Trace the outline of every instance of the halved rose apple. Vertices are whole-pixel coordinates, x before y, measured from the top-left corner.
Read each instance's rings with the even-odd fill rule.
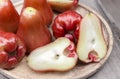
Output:
[[[53,10],[60,12],[64,12],[65,11],[73,8],[77,6],[78,2],[78,0],[47,0],[50,5],[51,6]]]
[[[100,20],[98,18],[95,14],[91,13],[87,14],[82,20],[80,26],[79,37],[77,47],[77,52],[80,60],[86,63],[93,62],[97,62],[101,60],[103,58],[104,58],[107,52],[107,46],[104,38],[103,31]]]
[[[30,68],[36,71],[66,71],[71,69],[76,65],[77,59],[78,58],[75,51],[75,47],[74,43],[71,42],[68,38],[64,37],[61,37],[59,38],[53,42],[49,44],[42,47],[36,49],[32,51],[32,54],[31,52],[27,59],[27,63]]]

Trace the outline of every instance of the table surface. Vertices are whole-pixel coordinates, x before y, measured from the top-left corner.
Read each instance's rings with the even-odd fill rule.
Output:
[[[120,78],[120,63],[119,62],[120,61],[120,48],[119,47],[120,47],[120,32],[119,29],[120,27],[117,26],[120,26],[120,22],[118,22],[118,20],[117,21],[114,20],[114,21],[110,22],[106,16],[106,15],[104,15],[104,13],[101,11],[101,9],[97,3],[97,2],[96,2],[97,0],[80,0],[80,2],[86,4],[88,6],[94,9],[95,11],[97,11],[100,15],[102,15],[108,22],[110,24],[110,27],[111,27],[114,37],[114,45],[113,45],[113,49],[111,54],[108,60],[107,61],[98,72],[87,79],[119,79]],[[111,7],[110,8],[115,8],[114,11],[116,8],[119,8],[119,7],[117,7],[115,8],[115,6],[117,5],[114,1],[116,1],[116,0],[101,0],[101,2],[104,1],[107,3],[109,2],[109,4],[108,5],[111,5]],[[5,76],[4,75],[0,74],[0,79],[10,79]],[[116,12],[113,13],[112,10],[109,9],[109,6],[108,9],[109,9],[109,13],[111,13],[112,15],[114,14],[115,16]],[[14,3],[21,0],[11,0]],[[110,4],[110,3],[113,3],[113,4]],[[113,16],[113,19],[114,19],[114,16]],[[119,3],[118,4],[119,5]],[[113,2],[114,2],[114,3]],[[114,13],[115,13],[115,14]]]

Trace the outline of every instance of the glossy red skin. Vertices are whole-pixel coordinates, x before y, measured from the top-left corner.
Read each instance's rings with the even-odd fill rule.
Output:
[[[73,4],[75,8],[78,4],[79,0],[74,0]]]
[[[6,32],[2,31],[0,31],[0,67],[8,69],[14,68],[22,59],[24,56],[26,52],[26,47],[24,43],[18,36],[13,33]]]
[[[40,10],[40,13],[43,17],[43,19],[47,25],[50,25],[52,21],[53,15],[53,14],[52,10],[50,6],[47,2],[46,0],[24,0],[23,9],[27,7],[32,7],[38,10],[39,12]]]
[[[7,62],[8,58],[8,53],[4,51],[0,51],[0,67],[1,67]]]
[[[33,9],[37,11],[32,15],[28,15],[30,14],[25,15],[26,10],[27,11],[29,11],[25,8],[22,13],[20,17],[20,22],[19,27],[17,33],[18,36],[22,38],[25,42],[27,47],[27,53],[29,53],[36,48],[47,44],[51,42],[51,35],[46,25],[43,20],[43,16],[41,15],[40,15],[39,11],[34,8]],[[28,17],[29,16],[31,17]]]
[[[58,2],[54,1],[56,2],[52,1],[50,1],[48,0],[48,2],[53,10],[57,11],[58,12],[64,12],[71,9],[75,8],[78,4],[78,1],[80,0],[72,0],[71,4],[70,2],[67,3],[61,2],[62,3]],[[70,0],[66,0],[68,1]]]
[[[16,33],[19,23],[19,16],[11,1],[9,0],[1,0],[0,3],[0,30],[3,30],[8,32],[12,32]]]
[[[67,36],[65,35],[67,34],[71,35],[70,34],[74,37],[72,38],[76,38],[74,39],[75,41],[78,37],[79,32],[79,28],[80,26],[79,25],[81,21],[82,17],[81,15],[74,11],[70,10],[68,11],[67,11],[58,15],[55,19],[52,26],[53,34],[56,38],[61,37]]]
[[[99,62],[98,58],[98,54],[94,51],[91,51],[88,55],[88,59],[92,62]]]
[[[69,40],[75,42],[75,39],[72,34],[65,34],[64,38],[65,37],[69,39]]]
[[[72,41],[71,43],[68,47],[67,50],[71,51],[70,52],[68,55],[68,57],[73,57],[77,56],[76,52],[76,48],[74,43]]]

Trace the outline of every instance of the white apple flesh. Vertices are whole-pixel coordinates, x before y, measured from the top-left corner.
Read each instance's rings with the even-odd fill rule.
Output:
[[[100,21],[96,15],[92,13],[88,13],[82,20],[80,26],[79,37],[77,45],[77,50],[78,56],[80,60],[86,63],[93,62],[98,62],[103,58],[105,57],[107,51],[107,47],[104,37],[102,27]]]
[[[71,9],[76,6],[77,6],[78,2],[78,0],[47,0],[50,5],[51,6],[53,10],[60,12],[63,12],[67,10]]]
[[[78,58],[75,51],[73,54],[75,55],[69,56],[70,52],[71,53],[68,48],[70,46],[71,42],[70,40],[64,37],[60,37],[62,38],[59,38],[53,42],[49,44],[42,47],[36,49],[31,52],[27,59],[28,66],[32,69],[36,71],[66,71],[71,69],[76,65],[77,59]]]

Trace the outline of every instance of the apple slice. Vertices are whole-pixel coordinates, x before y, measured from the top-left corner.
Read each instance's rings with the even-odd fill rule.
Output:
[[[71,42],[68,38],[64,37],[61,37],[59,38],[53,42],[48,44],[49,45],[46,45],[42,47],[36,49],[32,51],[32,54],[31,52],[27,59],[27,63],[30,68],[36,71],[66,71],[71,69],[76,65],[77,59],[78,58],[76,53],[75,51],[75,47],[74,43]]]
[[[100,21],[96,15],[92,13],[90,13],[86,15],[82,20],[80,26],[79,37],[77,45],[77,50],[78,56],[80,60],[86,63],[93,62],[98,62],[103,58],[105,57],[107,51],[107,47],[104,37],[102,27]]]
[[[73,8],[77,6],[78,2],[78,0],[47,0],[50,5],[51,6],[53,10],[60,12],[64,12],[65,11]]]

